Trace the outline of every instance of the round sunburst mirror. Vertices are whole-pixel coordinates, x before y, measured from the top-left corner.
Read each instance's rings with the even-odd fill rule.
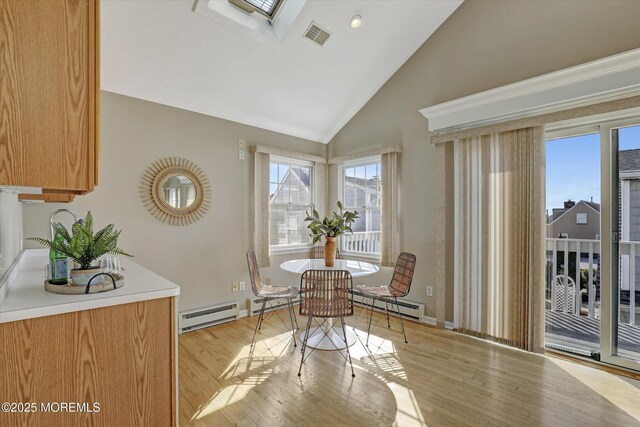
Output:
[[[159,220],[172,225],[188,225],[200,219],[208,210],[210,202],[210,188],[208,179],[200,168],[192,162],[182,158],[171,157],[158,160],[151,165],[144,174],[141,183],[141,191],[142,201],[152,215]]]

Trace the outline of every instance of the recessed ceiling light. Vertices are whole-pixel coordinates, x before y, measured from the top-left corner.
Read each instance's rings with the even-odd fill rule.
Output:
[[[361,15],[357,14],[353,16],[352,16],[350,20],[350,24],[351,28],[356,29],[361,27],[363,23],[363,19]]]

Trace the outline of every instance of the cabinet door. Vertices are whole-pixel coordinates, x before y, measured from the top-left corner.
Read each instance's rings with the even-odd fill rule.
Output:
[[[92,190],[95,184],[97,148],[96,108],[97,104],[97,2],[93,0],[0,0],[0,134],[0,184],[46,188],[80,193]]]
[[[0,426],[139,426],[168,427],[176,425],[176,346],[175,298],[171,297],[62,314],[0,324],[0,402],[36,402],[39,410],[35,413],[0,413]],[[100,406],[99,412],[43,412],[41,403],[72,402],[91,405],[96,401]]]

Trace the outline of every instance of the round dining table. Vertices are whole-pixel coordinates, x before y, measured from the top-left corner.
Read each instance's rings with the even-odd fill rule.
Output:
[[[379,267],[374,264],[362,261],[345,259],[336,259],[333,267],[326,267],[324,259],[297,259],[284,262],[280,265],[281,270],[301,275],[308,270],[347,270],[354,278],[367,276],[379,272]],[[345,341],[349,347],[357,341],[357,335],[349,328],[346,332],[346,340],[340,327],[333,327],[333,322],[331,318],[327,323],[311,329],[307,342],[307,346],[320,350],[340,350],[346,348]],[[300,333],[300,339],[304,340],[304,333]]]

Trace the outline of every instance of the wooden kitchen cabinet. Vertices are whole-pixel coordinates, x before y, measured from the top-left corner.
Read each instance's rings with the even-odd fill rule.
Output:
[[[23,404],[36,404],[36,411],[0,412],[0,426],[137,426],[170,427],[176,425],[177,398],[176,391],[177,378],[176,345],[175,297],[170,297],[16,321],[0,324],[0,402],[19,402]],[[70,410],[55,411],[60,403],[71,403],[75,406]]]
[[[36,187],[69,194],[82,194],[93,190],[98,181],[99,63],[99,0],[0,0],[0,185]]]

